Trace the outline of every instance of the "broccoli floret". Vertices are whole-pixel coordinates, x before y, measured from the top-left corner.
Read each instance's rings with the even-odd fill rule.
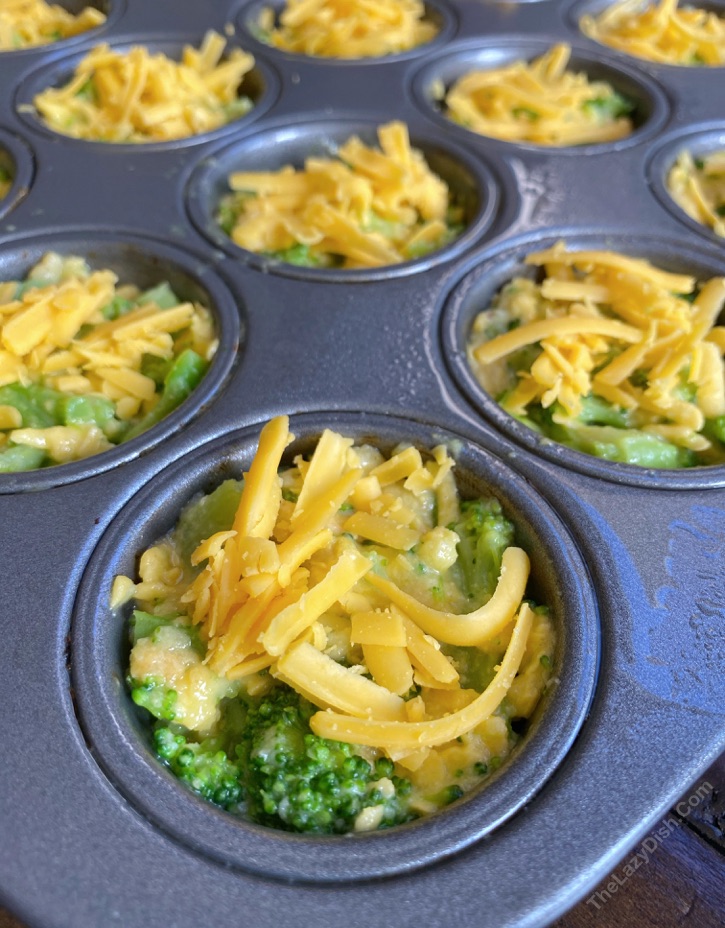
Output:
[[[503,514],[499,501],[493,498],[461,502],[461,519],[450,527],[459,535],[457,566],[461,570],[464,588],[471,599],[481,603],[488,600],[496,587],[501,569],[501,561],[504,550],[512,544],[514,539],[514,526]]]
[[[290,831],[313,833],[344,833],[353,829],[357,817],[364,808],[382,806],[381,827],[391,826],[414,818],[405,801],[411,789],[410,781],[393,775],[393,763],[384,758],[372,763],[357,754],[353,746],[320,738],[312,733],[308,720],[317,709],[288,686],[280,685],[268,693],[259,703],[250,705],[237,753],[242,770],[249,816],[259,823]]]
[[[175,707],[177,699],[177,692],[167,687],[163,679],[149,676],[140,681],[130,679],[129,683],[133,702],[150,712],[154,716],[159,719],[171,721],[175,718]]]
[[[600,121],[605,122],[631,115],[636,108],[634,103],[626,97],[614,91],[613,93],[587,101],[582,104],[583,109],[590,115]]]
[[[175,733],[166,727],[158,727],[154,734],[154,745],[158,755],[179,779],[186,783],[191,789],[203,798],[216,804],[227,810],[235,810],[243,798],[243,790],[239,765],[231,761],[221,746],[219,739],[212,738],[198,743],[188,740],[182,733]]]

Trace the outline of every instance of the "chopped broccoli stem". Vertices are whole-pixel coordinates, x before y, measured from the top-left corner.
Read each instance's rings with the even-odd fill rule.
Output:
[[[80,87],[74,95],[78,98],[93,103],[97,103],[98,100],[98,96],[93,77],[89,77]]]
[[[190,566],[190,557],[197,546],[206,538],[217,532],[225,531],[231,528],[242,491],[242,482],[231,479],[222,483],[212,492],[203,496],[191,505],[186,507],[181,514],[175,533],[176,544],[182,559],[186,565]]]
[[[179,305],[179,299],[174,292],[168,282],[165,281],[142,293],[136,300],[136,305],[144,305],[152,303],[156,305],[161,309],[169,309]]]
[[[109,321],[113,321],[123,315],[129,312],[135,305],[133,301],[120,296],[115,296],[101,311],[104,318]]]
[[[154,381],[158,387],[163,387],[164,381],[169,372],[173,362],[171,358],[164,358],[150,354],[145,354],[142,359],[140,372]]]
[[[528,416],[520,420],[554,441],[574,449],[606,460],[659,469],[682,468],[694,466],[699,461],[694,452],[667,441],[657,434],[627,427],[627,413],[595,397],[585,397],[583,404],[583,419],[570,425],[554,420],[555,407],[544,409],[539,405],[533,404],[528,407]]]
[[[725,444],[725,415],[717,417],[708,419],[707,418],[703,431],[706,436],[710,439]]]
[[[321,257],[312,252],[309,246],[299,243],[289,248],[269,253],[269,257],[273,258],[280,261],[298,266],[307,267],[317,267],[323,264]]]
[[[0,473],[12,473],[28,471],[40,467],[45,457],[45,453],[43,450],[21,445],[12,445],[0,451]]]
[[[226,123],[240,118],[250,112],[253,106],[253,101],[248,97],[243,95],[227,103],[223,105],[223,110]]]
[[[78,396],[59,394],[58,403],[59,418],[66,425],[90,423],[97,425],[105,432],[114,432],[118,424],[115,414],[115,408],[112,401],[102,396],[82,395]]]
[[[437,806],[441,808],[450,804],[463,796],[464,792],[461,787],[455,784],[451,784],[432,796],[428,797],[429,801],[433,802]]]
[[[175,360],[165,378],[163,391],[157,403],[145,417],[125,434],[125,440],[136,437],[146,431],[166,416],[180,405],[198,385],[207,369],[207,362],[191,349],[185,349]]]
[[[583,426],[569,429],[562,427],[567,436],[566,445],[607,460],[658,469],[679,468],[692,466],[695,459],[693,452],[666,441],[655,434],[635,430],[604,426]]]
[[[13,407],[19,412],[22,418],[22,427],[29,428],[46,428],[56,424],[55,410],[57,399],[62,395],[54,391],[35,385],[25,386],[19,383],[13,383],[0,387],[0,405],[5,405]]]

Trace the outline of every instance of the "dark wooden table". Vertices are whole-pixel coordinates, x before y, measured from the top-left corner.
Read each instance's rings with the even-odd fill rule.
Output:
[[[555,923],[551,928],[682,928],[723,928],[725,924],[725,754],[683,796],[670,813],[655,826],[637,847],[633,848],[612,872],[588,897]],[[25,928],[17,919],[0,908],[0,928]]]

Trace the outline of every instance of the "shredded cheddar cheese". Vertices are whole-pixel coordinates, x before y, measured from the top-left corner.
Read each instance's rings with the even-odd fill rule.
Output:
[[[477,133],[511,142],[524,142],[547,146],[581,145],[614,141],[632,133],[633,125],[627,114],[633,107],[605,81],[590,81],[586,74],[567,70],[571,49],[567,44],[557,44],[539,58],[529,62],[519,60],[502,67],[469,72],[457,80],[445,95],[445,107],[450,118]]]
[[[29,273],[25,281],[8,281],[0,285],[0,427],[6,444],[42,450],[52,464],[80,459],[109,448],[154,410],[161,398],[159,385],[149,372],[149,365],[170,365],[187,346],[207,363],[217,348],[210,313],[203,306],[187,302],[161,308],[152,289],[146,299],[138,288],[128,285],[119,286],[116,274],[109,270],[92,270],[82,258],[48,253]]]
[[[658,3],[652,3],[647,0],[621,0],[610,5],[597,17],[585,15],[579,23],[583,33],[594,40],[638,58],[671,65],[717,67],[725,64],[725,18],[712,11],[689,6],[678,8],[678,0],[662,0]]]
[[[696,158],[687,150],[681,152],[667,177],[667,188],[673,199],[691,218],[713,230],[717,235],[725,237],[725,150],[710,153],[700,158]]]
[[[179,63],[160,53],[153,54],[143,46],[134,46],[126,52],[117,52],[105,44],[95,47],[79,63],[70,82],[58,88],[49,88],[36,96],[33,102],[37,111],[50,128],[60,133],[81,139],[120,143],[138,143],[179,139],[211,131],[242,115],[252,107],[250,100],[238,94],[241,82],[254,65],[253,56],[235,47],[223,58],[226,42],[222,35],[209,31],[199,49],[186,45]]]
[[[477,317],[469,343],[469,360],[480,382],[515,416],[528,416],[534,407],[553,410],[553,423],[575,435],[587,436],[587,424],[578,419],[591,396],[604,403],[598,415],[621,420],[620,426],[636,429],[698,454],[719,457],[722,441],[712,435],[707,422],[725,416],[725,369],[723,365],[723,327],[717,324],[725,302],[725,277],[716,277],[697,287],[693,277],[659,270],[646,261],[604,251],[568,251],[562,242],[545,251],[528,255],[526,263],[544,270],[542,283],[519,277],[501,292],[490,309]],[[601,439],[617,440],[616,434],[594,433]]]
[[[437,32],[436,26],[425,18],[425,8],[421,0],[289,0],[279,16],[279,25],[275,25],[275,11],[268,7],[262,10],[259,23],[263,37],[273,46],[285,51],[313,56],[351,59],[383,56],[407,51],[432,40]]]
[[[467,608],[456,569],[458,534],[435,519],[435,495],[456,493],[448,483],[454,463],[443,445],[428,456],[409,446],[396,449],[387,459],[371,446],[357,445],[337,432],[325,429],[310,458],[299,454],[291,467],[282,467],[283,453],[293,438],[285,415],[264,425],[255,456],[225,526],[201,540],[189,557],[192,570],[182,564],[174,533],[143,553],[139,582],[117,577],[112,592],[114,607],[133,598],[141,608],[157,615],[179,614],[180,628],[196,627],[207,650],[202,664],[216,679],[258,692],[261,671],[272,681],[289,686],[319,709],[309,721],[313,732],[335,740],[368,747],[395,760],[421,789],[452,781],[451,765],[485,764],[495,751],[501,758],[511,749],[509,731],[498,712],[521,667],[528,673],[508,711],[518,712],[519,700],[531,712],[547,682],[556,637],[548,612],[524,602],[530,567],[528,555],[514,544],[505,547],[496,588],[477,609]],[[467,661],[488,660],[488,680],[471,690]],[[382,494],[359,494],[360,484],[373,480]],[[158,674],[151,663],[143,666],[153,680],[165,675],[161,657]],[[381,495],[390,497],[384,518],[375,513]],[[206,720],[212,709],[205,698],[198,714]],[[436,579],[434,590],[417,580],[424,575]],[[423,537],[427,540],[426,561],[418,559]],[[533,633],[538,651],[533,655],[527,641]],[[437,514],[444,517],[454,511],[450,503]],[[185,714],[191,718],[194,706],[185,703]],[[417,811],[425,811],[425,800],[418,798]]]
[[[218,219],[236,244],[250,251],[272,255],[291,263],[352,268],[390,265],[418,257],[444,245],[459,232],[453,223],[460,214],[444,181],[429,168],[421,152],[411,147],[406,125],[394,121],[378,128],[379,149],[367,146],[355,135],[338,148],[337,159],[309,157],[300,171],[288,165],[275,172],[235,172],[228,178],[233,194],[222,201]]]
[[[58,4],[50,4],[43,0],[4,0],[0,6],[0,50],[10,50],[43,45],[74,36],[95,28],[105,22],[107,16],[98,9],[92,6],[85,7],[76,15]]]

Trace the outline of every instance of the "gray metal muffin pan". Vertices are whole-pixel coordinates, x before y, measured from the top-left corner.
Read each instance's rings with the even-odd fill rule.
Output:
[[[278,52],[259,43],[253,25],[260,3],[109,0],[110,22],[93,34],[51,47],[0,54],[0,157],[17,167],[11,194],[0,206],[0,279],[19,275],[47,248],[79,252],[144,283],[160,272],[186,295],[208,299],[220,327],[220,353],[198,393],[150,433],[90,461],[0,479],[2,540],[0,685],[4,701],[0,786],[0,901],[33,928],[160,925],[189,928],[210,919],[220,926],[278,924],[281,915],[298,927],[343,922],[351,926],[545,925],[588,893],[725,747],[724,649],[725,467],[665,473],[607,464],[536,440],[501,413],[467,376],[462,360],[466,329],[481,302],[517,269],[526,251],[559,238],[648,256],[665,266],[702,275],[725,274],[725,243],[689,222],[664,194],[663,174],[681,140],[696,139],[700,151],[724,137],[723,71],[655,66],[598,47],[574,27],[585,4],[430,1],[442,34],[423,49],[377,61],[325,61]],[[326,424],[389,447],[402,438],[423,446],[453,438],[464,488],[494,490],[515,519],[535,562],[534,588],[552,603],[561,638],[555,687],[515,755],[488,786],[429,819],[381,834],[321,840],[277,833],[236,821],[191,796],[155,763],[123,690],[124,632],[106,605],[111,577],[171,523],[189,495],[245,468],[264,420],[288,412],[298,441],[308,445]],[[454,186],[471,191],[467,233],[438,254],[388,270],[322,273],[259,260],[221,238],[212,219],[226,170],[302,160],[309,151],[332,150],[350,127],[371,138],[375,126],[394,118],[406,120],[413,138]],[[237,27],[230,40],[256,55],[255,110],[231,127],[177,144],[107,146],[59,137],[19,108],[44,78],[60,80],[74,57],[97,41],[177,48],[229,23]],[[638,130],[626,142],[553,151],[487,139],[445,122],[429,92],[433,78],[451,79],[470,61],[505,61],[518,51],[534,55],[554,41],[569,41],[578,65],[609,77],[638,100]]]

